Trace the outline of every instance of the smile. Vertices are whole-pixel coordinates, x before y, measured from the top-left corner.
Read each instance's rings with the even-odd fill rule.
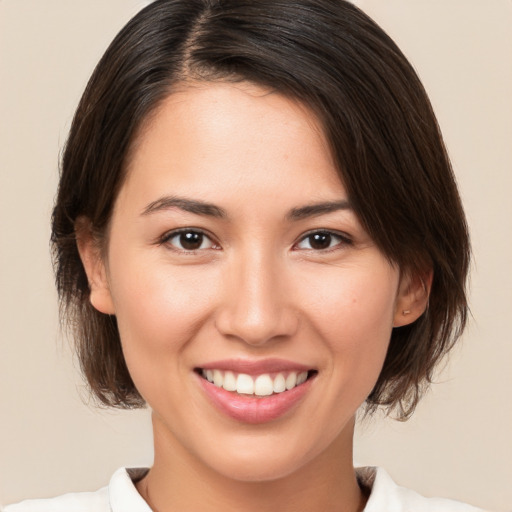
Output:
[[[251,424],[259,424],[268,422],[290,415],[309,393],[319,371],[300,364],[276,359],[263,361],[254,361],[234,360],[213,362],[195,369],[199,384],[208,400],[220,413],[242,423]]]
[[[298,371],[280,372],[276,374],[266,373],[254,376],[244,373],[236,373],[232,371],[225,371],[218,369],[202,369],[201,372],[202,377],[219,388],[232,392],[245,395],[254,395],[263,397],[288,391],[304,383],[308,378],[309,371]]]

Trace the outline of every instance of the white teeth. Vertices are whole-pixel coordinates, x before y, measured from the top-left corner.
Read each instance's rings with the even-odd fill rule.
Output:
[[[257,396],[270,396],[273,392],[273,381],[269,375],[264,374],[257,377],[254,384],[254,391]]]
[[[239,374],[237,378],[236,385],[236,389],[237,393],[242,394],[254,394],[254,381],[250,375],[244,374]]]
[[[223,387],[225,390],[230,391],[236,391],[236,380],[235,376],[233,372],[227,371],[224,376]]]
[[[286,382],[283,374],[278,374],[275,378],[273,384],[273,391],[276,393],[280,393],[285,391],[286,389]]]
[[[218,387],[222,387],[224,378],[222,372],[219,370],[215,369],[213,372],[213,383]]]
[[[275,393],[281,393],[300,385],[307,380],[308,375],[307,371],[299,372],[291,372],[285,377],[285,373],[279,373],[273,378],[268,374],[264,374],[260,375],[255,378],[247,374],[236,374],[231,371],[224,371],[217,369],[210,369],[206,370],[202,370],[202,376],[217,387],[223,388],[227,391],[250,395],[263,396],[269,396]]]
[[[295,372],[291,372],[286,379],[285,384],[286,385],[286,389],[289,390],[293,388],[297,385],[297,373]]]
[[[297,385],[299,385],[303,383],[307,380],[307,372],[302,372],[298,374],[297,379]]]

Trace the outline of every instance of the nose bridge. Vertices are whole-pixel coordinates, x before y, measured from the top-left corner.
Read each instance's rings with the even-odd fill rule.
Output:
[[[290,297],[286,297],[286,287],[287,274],[279,257],[267,250],[253,247],[237,255],[229,266],[225,277],[228,282],[224,304],[218,318],[218,328],[223,334],[234,336],[252,345],[260,345],[278,337],[289,336],[296,330],[297,319],[290,302]]]

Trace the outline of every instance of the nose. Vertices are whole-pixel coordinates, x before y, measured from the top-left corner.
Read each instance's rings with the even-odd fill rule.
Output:
[[[266,344],[273,340],[283,339],[292,336],[297,330],[299,319],[297,311],[293,306],[293,298],[288,285],[287,271],[270,257],[264,257],[253,254],[248,256],[241,257],[226,269],[222,286],[224,300],[217,313],[216,322],[217,329],[225,336],[238,339],[250,345],[257,346]]]

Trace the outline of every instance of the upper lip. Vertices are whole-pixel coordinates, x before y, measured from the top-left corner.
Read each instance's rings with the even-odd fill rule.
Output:
[[[267,373],[273,373],[289,371],[295,371],[300,372],[314,370],[314,368],[288,360],[273,358],[258,360],[241,359],[228,359],[209,362],[199,366],[200,369],[211,370],[217,369],[223,371],[231,371],[235,373],[242,373],[250,375],[255,375]]]

